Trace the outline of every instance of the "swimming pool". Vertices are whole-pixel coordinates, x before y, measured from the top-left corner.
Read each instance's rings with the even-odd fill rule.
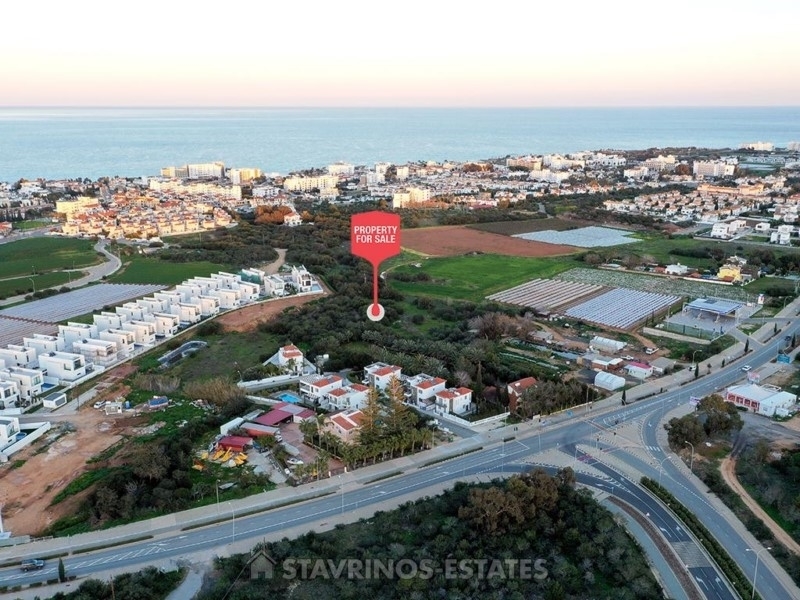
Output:
[[[284,402],[296,404],[300,402],[300,397],[296,394],[292,392],[286,391],[282,391],[284,392],[279,392],[275,394],[276,397]]]

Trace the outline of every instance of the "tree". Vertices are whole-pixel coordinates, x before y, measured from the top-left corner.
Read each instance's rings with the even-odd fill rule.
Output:
[[[58,565],[58,580],[62,583],[66,581],[66,577],[65,566],[63,562],[63,559],[59,558]]]
[[[369,390],[364,408],[362,408],[363,419],[359,430],[358,439],[360,444],[364,446],[370,446],[376,442],[381,437],[381,406],[379,400],[379,391],[374,387]]]
[[[696,380],[699,376],[699,363],[695,365],[694,376],[694,377]]]
[[[407,432],[413,428],[417,420],[415,415],[405,402],[405,393],[401,382],[397,377],[392,376],[386,389],[389,404],[386,419],[386,431],[387,435],[401,435]]]
[[[622,405],[626,405],[627,401],[626,394],[626,389],[623,389],[622,395],[621,402]]]
[[[749,336],[746,340],[745,346],[744,348],[744,352],[746,355],[749,351],[749,341],[750,343]]]

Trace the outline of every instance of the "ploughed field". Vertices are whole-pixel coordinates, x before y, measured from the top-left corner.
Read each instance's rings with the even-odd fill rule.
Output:
[[[464,226],[443,226],[427,228],[405,229],[401,231],[401,245],[405,248],[420,253],[432,256],[455,256],[475,252],[487,253],[511,256],[532,257],[556,256],[575,253],[579,250],[572,246],[551,244],[521,239],[474,229]]]

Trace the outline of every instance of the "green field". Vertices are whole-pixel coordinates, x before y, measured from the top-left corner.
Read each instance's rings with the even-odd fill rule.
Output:
[[[20,240],[0,245],[0,280],[15,277],[28,277],[34,274],[77,268],[98,264],[102,261],[93,247],[93,242],[89,240],[57,237],[35,237]],[[64,281],[68,281],[65,274]]]
[[[197,276],[208,276],[213,273],[230,270],[230,265],[216,264],[204,261],[180,263],[164,261],[154,256],[131,255],[123,258],[123,267],[116,273],[108,277],[108,282],[115,283],[145,283],[169,285],[176,285],[187,279]]]
[[[47,220],[27,220],[25,221],[17,221],[12,223],[14,230],[23,231],[33,230],[53,225],[53,223]]]
[[[567,270],[583,264],[567,257],[543,258],[513,257],[489,254],[484,255],[435,258],[419,260],[420,268],[407,265],[397,267],[392,273],[407,273],[413,275],[422,271],[431,277],[430,281],[408,282],[390,279],[391,287],[405,294],[431,296],[481,302],[485,296],[537,278],[549,278]]]
[[[0,280],[0,300],[12,296],[28,294],[34,292],[34,285],[37,292],[48,288],[59,287],[70,281],[70,274],[63,271],[56,271],[48,273],[38,273],[35,275]],[[72,278],[77,278],[82,275],[79,273],[72,273]]]

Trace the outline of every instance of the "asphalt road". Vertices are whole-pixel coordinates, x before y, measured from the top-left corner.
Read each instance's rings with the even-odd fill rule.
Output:
[[[775,344],[752,345],[753,352],[722,369],[683,386],[624,407],[620,406],[560,418],[542,426],[525,425],[510,434],[518,437],[499,444],[499,438],[482,450],[424,468],[414,468],[393,477],[346,490],[300,504],[271,510],[265,513],[237,518],[234,504],[224,503],[218,507],[221,522],[201,528],[175,532],[148,540],[66,557],[65,565],[70,575],[87,576],[110,569],[138,569],[157,560],[184,557],[201,550],[217,548],[243,541],[258,542],[266,533],[279,532],[302,524],[312,529],[324,526],[329,518],[461,479],[469,479],[480,473],[494,474],[517,471],[535,464],[537,451],[556,448],[571,453],[577,444],[595,446],[598,433],[607,431],[613,423],[635,420],[640,422],[642,442],[652,460],[644,461],[625,452],[615,452],[615,457],[648,477],[659,480],[704,522],[751,579],[754,573],[756,556],[745,540],[746,533],[740,522],[729,523],[697,488],[683,469],[667,459],[656,438],[664,414],[690,397],[708,394],[742,379],[741,364],[762,365],[775,357]],[[690,538],[668,511],[624,475],[604,462],[595,462],[591,465],[605,476],[598,479],[581,474],[580,483],[617,495],[650,516],[671,544],[691,543]],[[772,566],[762,558],[759,566],[757,588],[762,597],[771,600],[793,600],[796,588],[772,571]],[[688,569],[708,599],[733,598],[720,574],[711,566],[696,566]],[[51,560],[44,570],[24,573],[12,567],[0,570],[0,585],[20,585],[55,578],[56,562]],[[798,323],[785,330],[790,335],[800,330]],[[26,547],[19,547],[24,557],[30,557]],[[109,530],[109,540],[115,533]]]

